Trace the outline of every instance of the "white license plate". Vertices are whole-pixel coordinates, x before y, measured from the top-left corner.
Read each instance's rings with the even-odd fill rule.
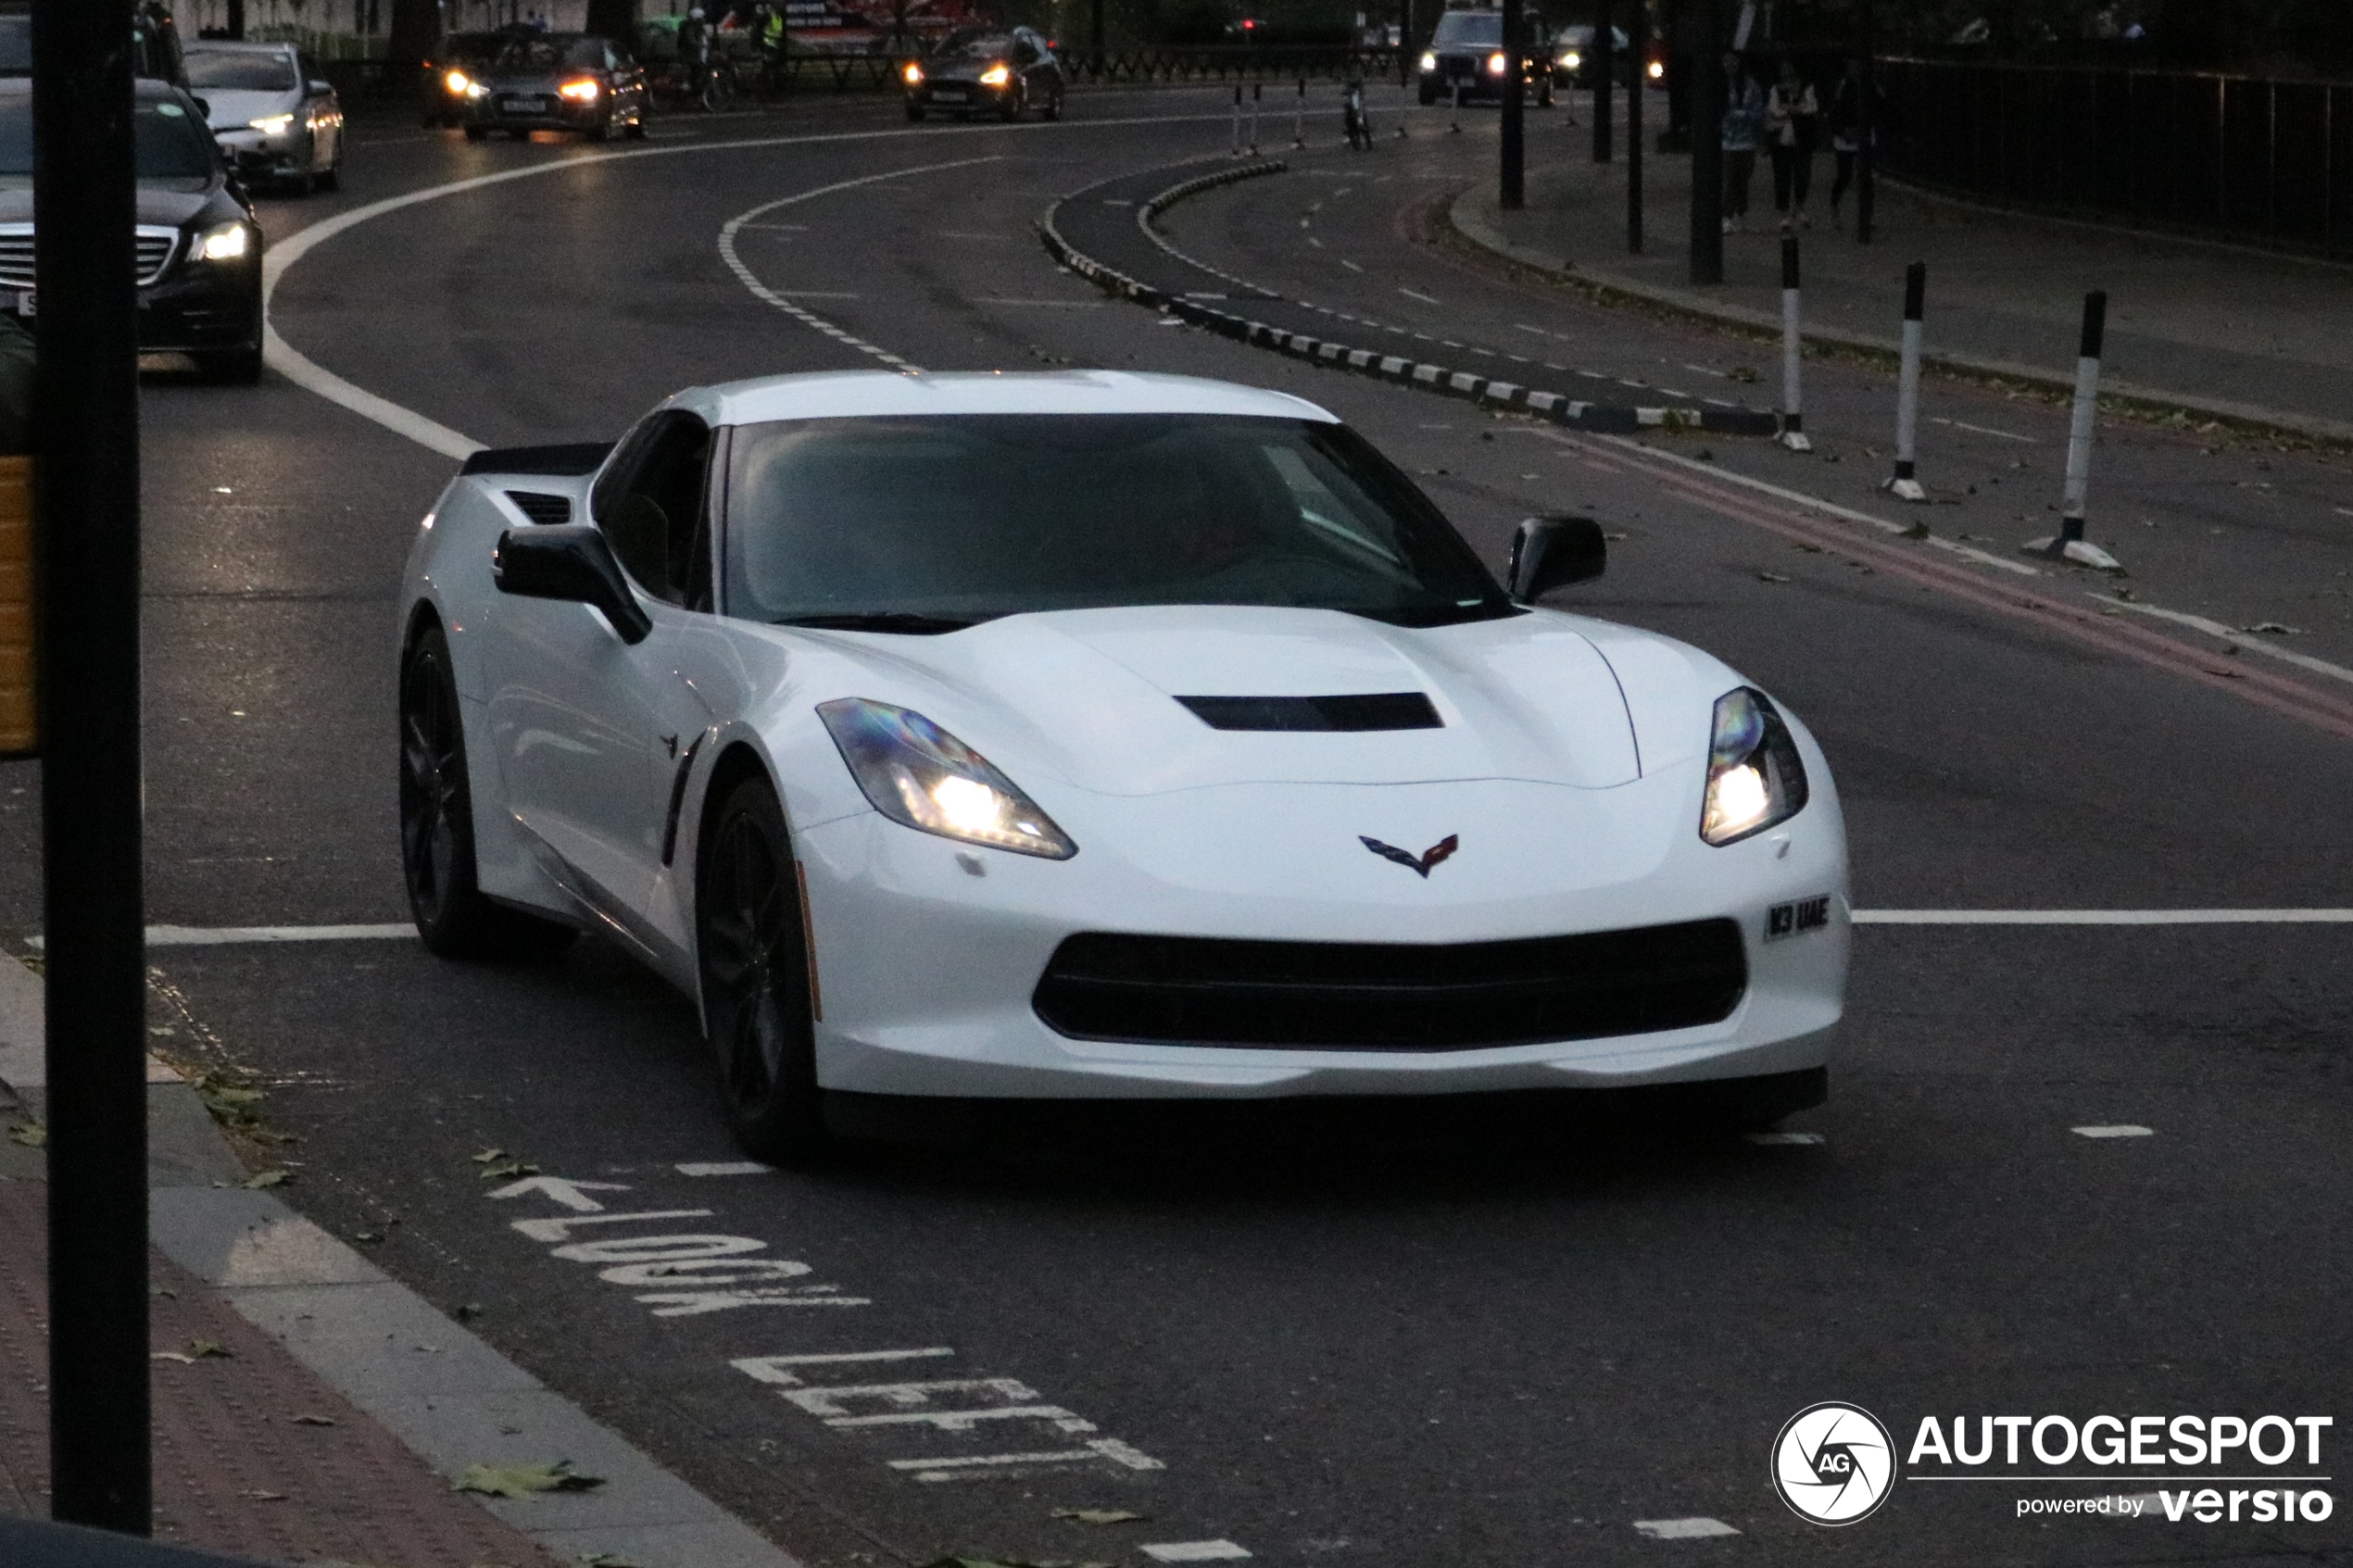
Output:
[[[964,102],[968,100],[968,93],[963,89],[935,89],[932,95],[938,102]]]
[[[24,318],[31,319],[36,315],[36,295],[31,291],[24,291],[17,294],[14,298],[16,313]]]
[[[508,100],[503,106],[504,112],[522,115],[535,115],[548,112],[548,101],[544,98],[521,98]]]

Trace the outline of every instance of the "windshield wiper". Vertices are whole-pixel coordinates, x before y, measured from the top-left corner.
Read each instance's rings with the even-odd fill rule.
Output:
[[[936,634],[963,630],[990,617],[953,617],[905,611],[880,611],[876,612],[821,614],[779,618],[774,624],[810,628],[909,634]]]

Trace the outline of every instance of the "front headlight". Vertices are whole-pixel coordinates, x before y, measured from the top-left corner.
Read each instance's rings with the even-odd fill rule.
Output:
[[[1425,73],[1435,72],[1438,68],[1438,59],[1433,52],[1426,52],[1420,56],[1418,69]]]
[[[594,103],[599,95],[601,90],[599,85],[595,80],[582,79],[563,83],[559,89],[560,94],[566,99],[582,103]]]
[[[924,79],[924,72],[918,64],[910,60],[902,69],[902,79],[909,87],[920,85]]]
[[[994,88],[1006,86],[1010,82],[1012,74],[1008,67],[1000,63],[992,65],[980,75],[979,81],[983,85]]]
[[[917,712],[860,697],[821,703],[817,711],[862,793],[879,812],[900,824],[946,837],[1048,859],[1065,859],[1076,854],[1077,847],[1038,807],[977,753]]]
[[[1652,81],[1662,81],[1666,73],[1666,65],[1660,61],[1652,61],[1647,65],[1646,73]]]
[[[286,133],[296,117],[290,113],[281,113],[253,119],[248,122],[249,128],[261,132],[266,136],[278,136]]]
[[[206,231],[197,237],[191,250],[192,260],[219,262],[241,259],[247,255],[252,245],[252,235],[246,224],[233,221]]]
[[[1581,54],[1574,49],[1562,54],[1559,57],[1559,64],[1563,69],[1574,70],[1581,67]]]
[[[1490,74],[1501,75],[1505,72],[1507,66],[1507,56],[1502,52],[1496,52],[1490,56],[1487,63],[1487,69]]]
[[[1760,692],[1743,686],[1725,695],[1715,704],[1708,774],[1700,834],[1712,846],[1726,846],[1790,819],[1805,807],[1808,797],[1807,778],[1794,740],[1774,705]]]
[[[461,70],[453,69],[447,73],[444,79],[444,87],[450,95],[467,95],[472,85],[470,78]]]

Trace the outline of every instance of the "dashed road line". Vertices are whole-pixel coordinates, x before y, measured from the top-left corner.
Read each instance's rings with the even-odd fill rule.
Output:
[[[682,1174],[692,1177],[726,1177],[772,1173],[774,1167],[757,1161],[679,1161],[674,1168]]]
[[[2240,649],[2257,652],[2339,681],[2353,683],[2353,669],[2289,649],[2260,636],[2243,633],[2240,629],[2199,616],[2133,600],[2116,600],[2102,592],[2094,595],[2111,607],[2194,628]]]
[[[2041,444],[2037,438],[1946,418],[1931,416],[1931,422],[1956,429],[1996,437],[2023,444]]]
[[[1764,1147],[1814,1147],[1823,1145],[1825,1140],[1824,1135],[1818,1133],[1781,1131],[1761,1131],[1743,1134],[1744,1142]]]
[[[1397,292],[1401,295],[1432,306],[1442,306],[1442,301],[1433,296],[1400,285]],[[1448,346],[1459,346],[1454,344]]]
[[[2154,1136],[2154,1129],[2137,1124],[2078,1125],[2070,1129],[2075,1135],[2091,1139],[2109,1139]]]
[[[1686,1539],[1733,1537],[1742,1534],[1737,1529],[1717,1519],[1706,1517],[1681,1518],[1634,1522],[1632,1526],[1638,1533],[1654,1539]]]
[[[1147,1556],[1159,1562],[1193,1562],[1239,1561],[1252,1558],[1251,1552],[1233,1541],[1222,1539],[1144,1544],[1139,1549]]]

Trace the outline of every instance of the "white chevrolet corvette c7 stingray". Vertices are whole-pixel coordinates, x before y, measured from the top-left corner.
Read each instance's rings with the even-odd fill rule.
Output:
[[[698,1000],[738,1141],[757,1157],[788,1160],[821,1147],[828,1095],[1088,1098],[1419,1093],[1667,1084],[1706,1085],[1757,1122],[1820,1100],[1850,946],[1843,828],[1826,764],[1806,728],[1733,671],[1685,644],[1531,602],[1602,569],[1602,533],[1588,519],[1530,519],[1502,586],[1414,483],[1329,413],[1297,397],[1202,380],[1101,371],[1025,375],[847,373],[781,376],[680,393],[613,445],[479,452],[425,517],[409,565],[401,628],[401,823],[407,887],[425,945],[448,957],[552,948],[581,928],[603,932]]]

